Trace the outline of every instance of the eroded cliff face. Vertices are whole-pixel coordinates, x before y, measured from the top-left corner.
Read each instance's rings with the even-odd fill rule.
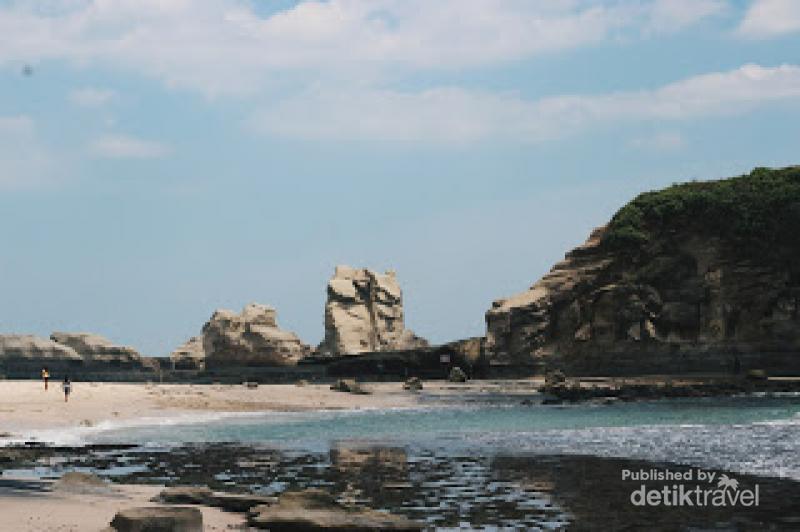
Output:
[[[402,295],[395,273],[391,271],[381,274],[365,269],[357,269],[346,266],[337,266],[334,276],[328,283],[325,311],[325,337],[318,350],[321,355],[336,355],[404,349],[428,346],[427,342],[404,327]]]
[[[216,311],[202,329],[202,342],[206,368],[212,368],[236,366],[276,366],[295,365],[299,359],[309,355],[309,347],[305,344],[292,332],[281,329],[277,325],[275,309],[266,305],[249,304],[238,314],[229,310],[221,309]]]
[[[131,347],[115,344],[107,338],[93,333],[79,332],[53,332],[49,338],[53,341],[71,348],[81,356],[87,368],[95,367],[102,368],[106,367],[110,369],[119,368],[133,368],[140,369],[148,365],[137,351]]]
[[[702,219],[689,224],[666,222],[652,231],[650,239],[630,251],[609,244],[606,226],[595,230],[585,244],[573,250],[545,276],[524,293],[496,301],[487,313],[487,352],[498,362],[532,363],[561,368],[577,373],[608,374],[697,371],[731,371],[737,367],[800,370],[800,255],[778,240],[762,252],[741,247],[748,244],[705,230]]]

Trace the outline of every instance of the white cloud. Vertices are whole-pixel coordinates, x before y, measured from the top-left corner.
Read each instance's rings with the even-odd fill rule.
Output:
[[[245,0],[170,1],[144,0],[53,1],[17,1],[0,11],[0,61],[58,59],[83,64],[96,64],[129,69],[162,79],[168,84],[196,89],[210,95],[230,92],[255,91],[274,82],[277,72],[336,73],[347,78],[372,76],[374,70],[469,68],[500,63],[558,50],[569,49],[618,38],[681,29],[720,11],[722,0],[552,0],[545,2],[514,0],[354,0],[307,1],[269,16],[259,16]]]
[[[142,159],[163,157],[169,153],[169,148],[165,145],[160,143],[123,135],[108,135],[97,139],[91,143],[90,148],[95,155],[108,158],[135,158]]]
[[[69,99],[73,104],[84,107],[101,107],[106,105],[112,101],[116,96],[115,92],[111,90],[91,87],[85,87],[83,88],[74,90],[69,95]]]
[[[680,133],[674,132],[660,132],[653,135],[634,138],[629,143],[632,148],[647,150],[662,152],[678,150],[686,146],[686,141]]]
[[[756,0],[748,9],[739,27],[739,33],[749,38],[767,38],[800,31],[800,2],[796,0]]]
[[[365,88],[328,90],[318,87],[277,103],[256,113],[251,122],[252,127],[272,135],[304,139],[390,140],[462,142],[496,138],[526,142],[536,142],[564,137],[590,127],[611,123],[647,120],[668,122],[708,116],[737,114],[773,102],[800,100],[800,67],[793,65],[770,67],[749,64],[731,71],[705,74],[675,82],[654,90],[620,92],[603,95],[564,95],[529,101],[517,95],[470,91],[454,87],[433,89],[420,92],[403,92]]]

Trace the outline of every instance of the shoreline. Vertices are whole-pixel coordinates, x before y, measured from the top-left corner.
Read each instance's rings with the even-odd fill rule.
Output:
[[[524,405],[588,404],[683,398],[744,396],[765,394],[800,393],[800,378],[765,379],[761,381],[703,376],[645,376],[633,378],[570,378],[558,383],[546,383],[540,378],[513,380],[473,380],[466,383],[453,383],[445,381],[425,381],[423,391],[405,391],[401,382],[367,382],[361,384],[369,393],[362,394],[333,391],[327,383],[272,384],[252,386],[241,384],[186,384],[81,382],[73,384],[73,392],[68,403],[63,402],[63,393],[52,384],[47,392],[40,381],[0,381],[0,446],[55,437],[61,432],[86,433],[132,427],[199,423],[260,414],[405,409],[464,404],[490,397],[517,399]]]

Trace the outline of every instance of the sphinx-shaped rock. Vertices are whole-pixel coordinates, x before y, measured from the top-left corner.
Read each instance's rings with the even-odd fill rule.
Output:
[[[52,370],[79,367],[83,364],[83,358],[72,348],[47,339],[31,335],[0,335],[0,365],[8,369],[37,370],[45,366]]]
[[[131,347],[118,345],[97,334],[80,332],[52,332],[50,339],[55,342],[72,349],[80,355],[86,366],[107,366],[111,368],[141,368],[145,364],[140,354]]]
[[[202,336],[194,336],[177,348],[169,355],[175,369],[204,369],[206,356],[203,344],[203,340]]]
[[[305,344],[292,332],[280,329],[277,324],[275,308],[259,304],[248,304],[239,315],[229,310],[222,309],[215,311],[211,318],[203,327],[203,347],[207,368],[231,366],[280,366],[296,364],[298,360],[309,354],[309,347]]]
[[[367,269],[357,269],[346,266],[337,266],[333,278],[329,281],[327,289],[327,302],[325,308],[325,338],[318,348],[321,355],[355,354],[365,352],[410,349],[427,346],[427,342],[404,327],[404,317],[401,291],[394,272],[390,271],[380,274]]]

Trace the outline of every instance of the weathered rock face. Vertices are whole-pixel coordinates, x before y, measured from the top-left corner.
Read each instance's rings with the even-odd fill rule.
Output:
[[[104,337],[91,333],[53,332],[50,339],[59,344],[71,348],[81,356],[86,366],[105,366],[109,368],[140,368],[145,365],[140,354],[132,347],[117,345]]]
[[[248,304],[239,315],[229,310],[217,310],[203,328],[203,349],[205,353],[206,368],[233,366],[280,366],[296,364],[299,359],[309,354],[309,347],[300,340],[294,333],[280,329],[277,325],[275,308],[258,304]]]
[[[13,369],[18,368],[22,369],[37,370],[44,366],[53,369],[62,369],[80,367],[83,363],[83,358],[71,347],[57,343],[51,340],[31,335],[0,335],[0,363],[3,367]]]
[[[621,210],[609,226],[596,229],[585,244],[573,250],[546,275],[526,292],[495,302],[486,315],[487,329],[486,349],[494,360],[521,363],[541,363],[579,373],[597,374],[699,371],[730,371],[737,367],[800,368],[800,255],[793,240],[770,231],[734,234],[726,227],[740,221],[719,222],[715,205],[718,195],[727,199],[719,209],[749,202],[750,223],[745,227],[749,232],[776,217],[795,224],[794,231],[800,230],[800,169],[784,169],[717,182],[680,185],[662,192],[645,194]],[[761,194],[772,194],[776,178],[783,188],[761,213]]]
[[[338,355],[414,348],[428,346],[427,342],[404,327],[404,317],[401,291],[394,272],[390,271],[383,274],[379,274],[367,269],[357,269],[346,266],[337,266],[334,276],[328,283],[325,311],[325,338],[318,348],[321,355]]]
[[[173,364],[176,369],[181,369],[200,370],[205,368],[205,351],[203,345],[203,338],[200,336],[194,336],[176,349],[170,354],[170,358]]]

